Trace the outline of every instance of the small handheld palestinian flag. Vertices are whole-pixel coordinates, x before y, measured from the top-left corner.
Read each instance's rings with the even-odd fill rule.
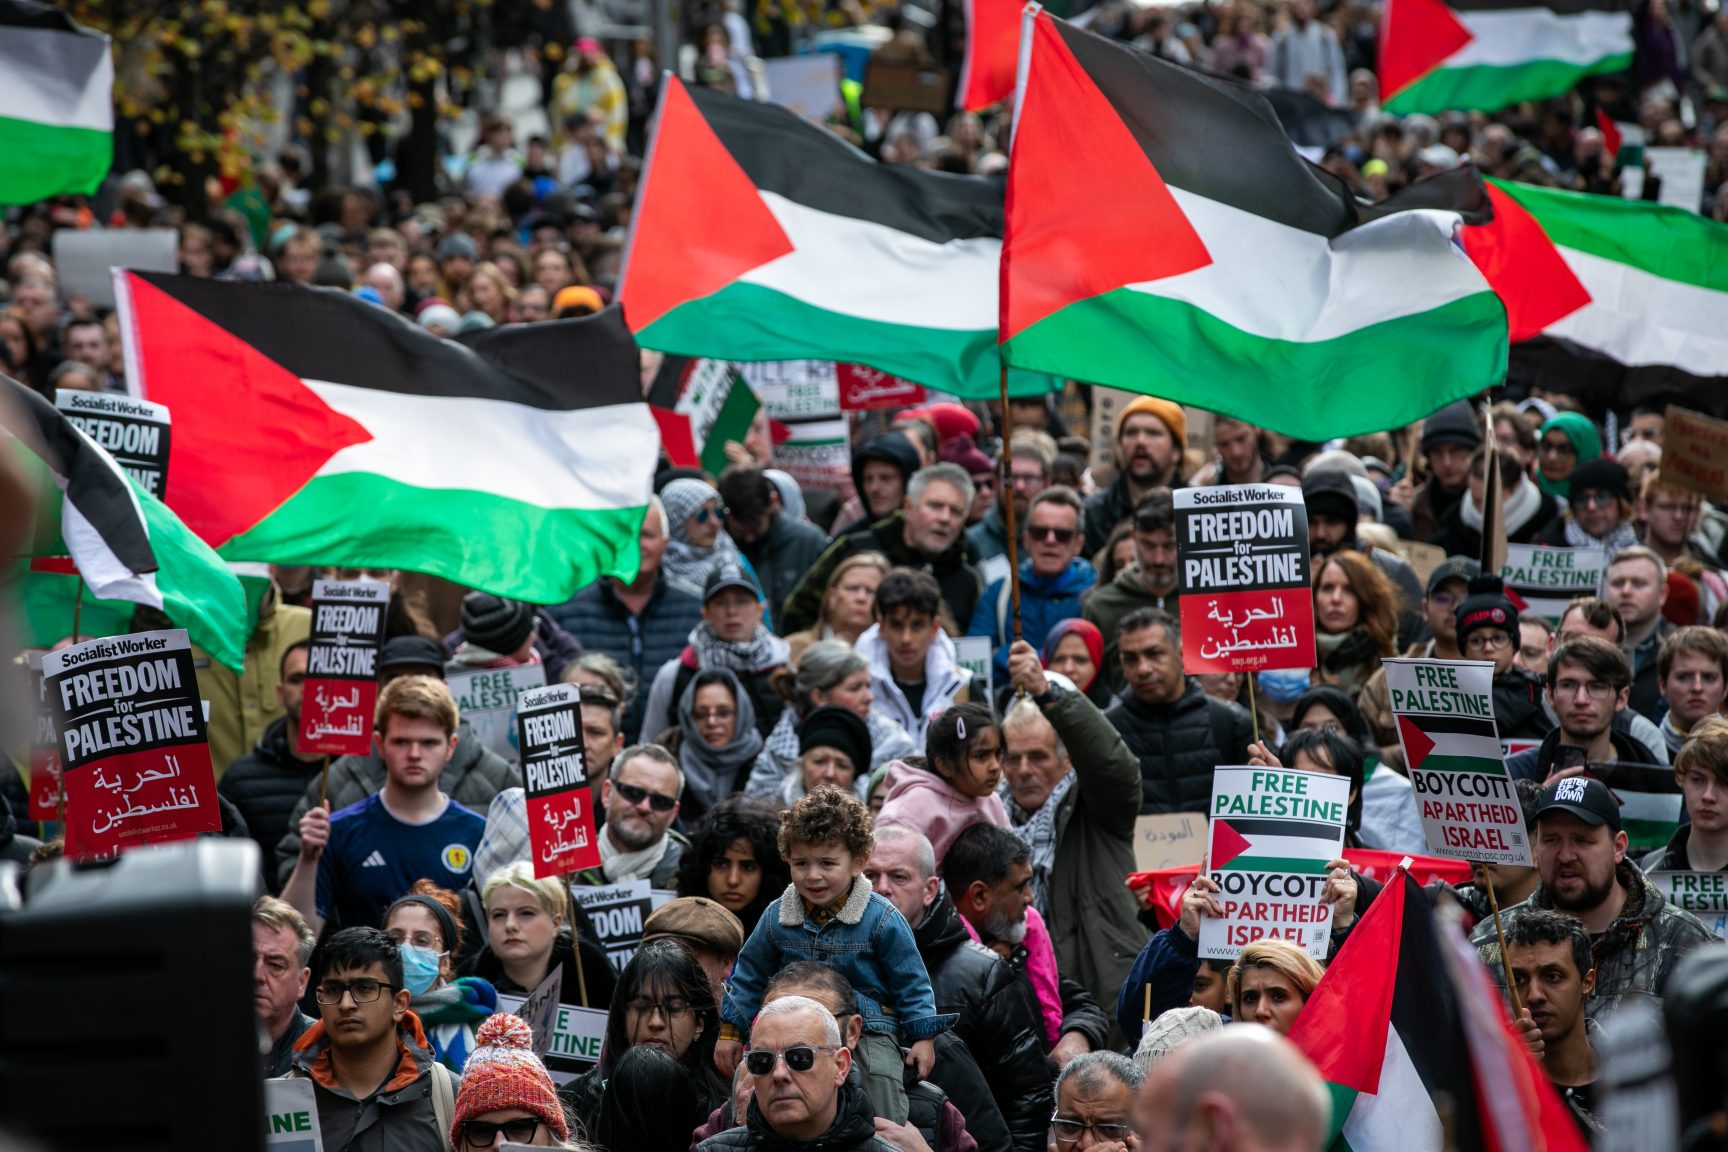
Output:
[[[58,7],[35,0],[0,0],[0,158],[0,205],[27,204],[64,193],[93,194],[109,170],[112,158],[114,70],[108,37],[80,26]]]
[[[1459,110],[1492,112],[1517,103],[1563,95],[1585,76],[1624,70],[1631,65],[1634,46],[1631,10],[1622,0],[1387,0],[1382,15],[1379,56],[1382,103],[1387,111],[1401,115]]]

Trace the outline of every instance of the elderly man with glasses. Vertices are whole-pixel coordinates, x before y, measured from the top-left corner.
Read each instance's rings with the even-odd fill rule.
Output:
[[[1144,1071],[1132,1061],[1116,1052],[1092,1052],[1076,1057],[1064,1067],[1056,1085],[1056,1109],[1050,1121],[1050,1147],[1061,1152],[1131,1152],[1139,1146],[1133,1126],[1133,1113],[1136,1096],[1144,1080]]]

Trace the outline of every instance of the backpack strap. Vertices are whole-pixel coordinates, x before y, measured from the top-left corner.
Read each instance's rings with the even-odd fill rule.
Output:
[[[448,1147],[454,1104],[454,1096],[451,1073],[444,1065],[435,1061],[431,1064],[432,1096],[433,1107],[441,1143]]]

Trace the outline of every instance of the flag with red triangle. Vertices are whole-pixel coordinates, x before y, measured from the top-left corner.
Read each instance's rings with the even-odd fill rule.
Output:
[[[1009,363],[1200,405],[1292,436],[1314,439],[1403,425],[1503,380],[1507,351],[1505,310],[1454,241],[1463,220],[1488,209],[1480,179],[1467,170],[1422,183],[1384,206],[1363,205],[1339,179],[1300,158],[1265,99],[1245,88],[1139,53],[1039,12],[1027,16],[1028,55],[1018,95],[1002,263],[1002,338]]]
[[[980,111],[1013,96],[1017,73],[1023,5],[1015,0],[965,0],[966,42],[960,78],[956,94],[958,106],[967,111]]]
[[[654,422],[642,400],[637,350],[615,308],[585,318],[493,329],[456,342],[435,338],[401,316],[342,292],[279,282],[260,285],[118,270],[115,282],[129,384],[139,395],[170,405],[176,415],[164,500],[193,531],[228,561],[391,568],[428,573],[493,593],[537,603],[560,603],[605,572],[631,576],[659,445]]]
[[[1630,66],[1634,48],[1631,8],[1624,0],[1387,0],[1383,7],[1379,41],[1379,72],[1383,107],[1399,115],[1464,110],[1495,111],[1520,102],[1563,95],[1585,76],[1624,70]]]

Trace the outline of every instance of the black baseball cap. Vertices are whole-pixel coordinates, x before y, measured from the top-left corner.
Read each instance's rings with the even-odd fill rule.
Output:
[[[424,636],[411,635],[394,637],[384,642],[376,666],[380,673],[406,667],[434,669],[433,674],[442,677],[448,654],[441,644]]]
[[[1600,780],[1585,776],[1572,776],[1553,781],[1544,788],[1539,799],[1535,815],[1538,822],[1544,814],[1553,811],[1567,812],[1595,828],[1606,825],[1615,833],[1623,830],[1619,802]]]
[[[703,593],[704,605],[720,591],[729,588],[739,588],[747,591],[759,601],[762,597],[761,590],[745,569],[737,563],[727,562],[718,565],[710,571],[705,583]]]
[[[1463,580],[1466,584],[1480,574],[1480,565],[1475,561],[1463,556],[1452,556],[1444,560],[1434,568],[1427,580],[1425,594],[1431,597],[1443,583],[1449,580]]]

